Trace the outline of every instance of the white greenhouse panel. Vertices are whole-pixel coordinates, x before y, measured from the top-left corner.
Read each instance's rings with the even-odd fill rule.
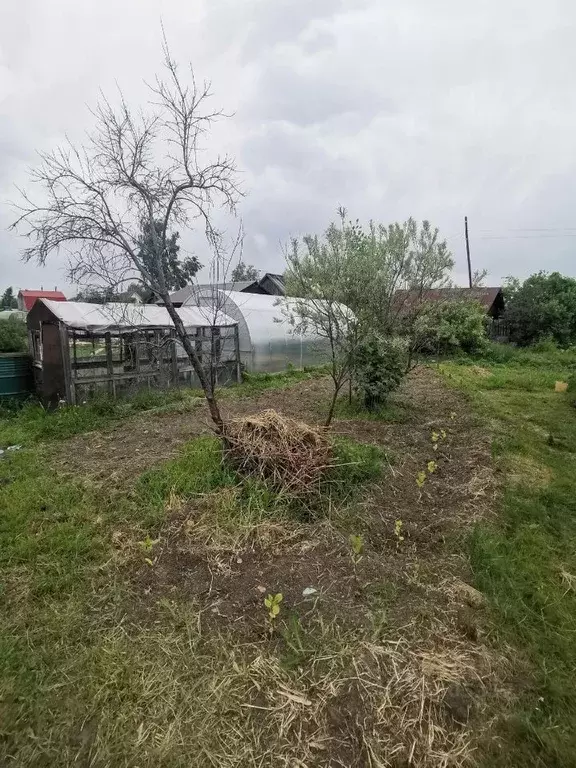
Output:
[[[221,314],[238,321],[241,360],[248,370],[272,372],[284,370],[289,364],[299,367],[319,365],[326,363],[329,359],[327,341],[311,331],[303,334],[295,332],[289,319],[290,313],[294,308],[297,300],[281,297],[204,288],[197,291],[186,303],[186,307],[192,304],[205,308],[218,324]]]

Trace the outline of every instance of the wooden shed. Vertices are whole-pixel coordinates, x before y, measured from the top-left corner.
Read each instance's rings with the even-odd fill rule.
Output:
[[[199,382],[180,341],[165,307],[116,303],[102,305],[80,302],[61,302],[39,299],[28,314],[27,323],[33,361],[36,391],[45,403],[54,405],[63,401],[70,404],[80,403],[99,392],[108,392],[113,396],[143,388],[165,388],[181,386],[199,386]],[[177,310],[206,372],[217,386],[241,380],[238,337],[238,322],[221,313],[211,316],[201,307],[187,307]]]

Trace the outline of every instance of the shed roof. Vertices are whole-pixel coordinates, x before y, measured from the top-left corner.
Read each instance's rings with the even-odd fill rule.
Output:
[[[37,299],[44,298],[55,301],[63,302],[67,301],[65,295],[60,291],[30,290],[20,290],[19,293],[23,300],[24,305],[27,311],[31,309]]]
[[[488,312],[501,293],[502,287],[475,287],[471,288],[463,287],[450,287],[448,288],[441,288],[424,290],[422,294],[417,290],[399,290],[394,293],[394,302],[396,305],[400,304],[403,309],[409,309],[423,301],[429,302],[444,301],[478,301]]]
[[[63,302],[41,299],[42,304],[46,306],[54,316],[70,328],[95,333],[104,333],[108,331],[125,331],[149,328],[173,328],[173,324],[166,308],[155,305],[137,305],[130,303],[119,303],[97,304],[82,302]],[[184,323],[185,328],[215,326],[237,325],[235,320],[219,311],[216,322],[212,312],[205,307],[187,306],[177,310]]]

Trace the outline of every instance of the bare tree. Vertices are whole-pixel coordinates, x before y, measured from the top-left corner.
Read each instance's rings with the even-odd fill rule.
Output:
[[[177,224],[182,229],[200,221],[216,260],[223,258],[223,238],[214,223],[214,208],[224,208],[232,213],[241,194],[234,160],[227,156],[216,156],[212,161],[206,160],[203,142],[215,121],[226,116],[223,111],[209,109],[210,87],[209,83],[197,84],[191,66],[186,78],[182,77],[164,39],[163,50],[164,73],[150,87],[151,98],[143,109],[132,110],[120,92],[118,107],[104,97],[94,111],[95,127],[81,147],[69,142],[56,150],[40,154],[41,163],[32,173],[32,179],[43,191],[38,202],[28,192],[20,190],[19,216],[13,225],[33,242],[25,251],[22,258],[44,264],[53,253],[64,250],[69,252],[69,278],[72,282],[121,286],[136,280],[157,295],[166,307],[178,336],[204,391],[212,419],[218,432],[222,432],[223,422],[215,395],[212,377],[207,376],[170,296],[166,268],[171,229]],[[143,258],[140,246],[143,226],[149,234],[147,258]]]

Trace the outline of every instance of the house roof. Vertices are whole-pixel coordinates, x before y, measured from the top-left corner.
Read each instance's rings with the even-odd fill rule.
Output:
[[[281,274],[269,273],[265,273],[265,275],[259,280],[260,285],[266,278],[270,280],[276,287],[280,295],[285,295],[285,285],[284,276]]]
[[[31,309],[37,299],[41,298],[45,298],[50,300],[63,302],[67,300],[65,296],[61,291],[46,291],[42,290],[20,290],[18,296],[22,297],[25,308],[28,312]]]
[[[138,305],[130,303],[119,303],[97,304],[82,302],[63,302],[41,299],[42,303],[47,307],[54,316],[70,328],[95,333],[135,330],[145,328],[173,328],[173,324],[166,308],[155,305]],[[184,323],[185,328],[236,325],[236,321],[219,311],[214,319],[214,312],[204,307],[188,306],[177,310]]]
[[[488,312],[502,292],[502,287],[477,287],[473,288],[457,287],[452,287],[448,288],[430,289],[422,291],[414,290],[399,290],[394,293],[394,303],[401,306],[403,310],[408,310],[412,307],[422,302],[451,301],[478,301]]]
[[[221,290],[242,292],[253,285],[258,284],[257,280],[247,281],[229,282],[214,284],[193,284],[185,287],[171,294],[170,298],[174,304],[183,304],[199,289],[217,288]],[[160,305],[163,302],[157,301]]]

